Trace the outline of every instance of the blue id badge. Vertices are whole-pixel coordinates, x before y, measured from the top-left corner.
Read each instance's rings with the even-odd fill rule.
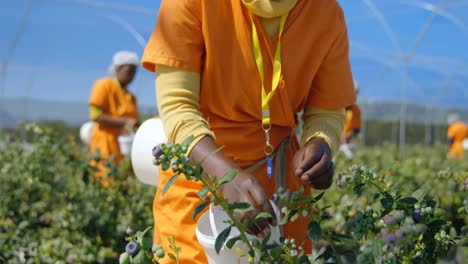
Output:
[[[267,175],[269,179],[272,179],[273,171],[273,160],[271,156],[269,157],[267,157],[267,166],[266,164],[267,171]]]

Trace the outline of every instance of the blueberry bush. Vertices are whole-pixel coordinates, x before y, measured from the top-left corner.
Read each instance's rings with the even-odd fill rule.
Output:
[[[153,151],[157,165],[161,165],[164,170],[172,169],[175,174],[162,189],[163,194],[169,190],[171,185],[178,177],[185,176],[186,180],[201,182],[204,186],[199,192],[200,204],[194,211],[194,217],[212,203],[220,205],[230,218],[228,222],[229,226],[218,235],[215,246],[217,253],[224,246],[231,249],[239,240],[246,244],[247,252],[239,251],[240,255],[252,263],[306,263],[331,261],[335,263],[433,263],[440,259],[448,256],[451,250],[465,243],[466,210],[466,172],[463,168],[463,164],[447,167],[460,169],[461,176],[444,171],[431,175],[432,184],[436,183],[446,190],[447,183],[454,182],[451,202],[444,205],[436,194],[415,180],[413,185],[408,187],[404,177],[378,173],[364,166],[355,164],[337,175],[337,188],[314,196],[304,195],[304,188],[292,193],[288,190],[279,189],[273,198],[282,208],[281,225],[294,221],[301,215],[309,220],[307,233],[320,253],[314,255],[306,255],[303,246],[303,241],[296,241],[292,238],[282,238],[280,243],[269,244],[268,238],[249,240],[246,235],[248,227],[261,218],[269,218],[273,216],[263,212],[250,221],[241,223],[235,220],[234,212],[239,210],[246,211],[251,210],[251,205],[242,203],[229,203],[218,192],[219,187],[236,177],[236,171],[229,172],[219,180],[203,172],[202,163],[193,163],[184,155],[190,140],[180,145],[170,143],[157,146]],[[240,232],[239,236],[228,239],[232,228],[237,228]],[[445,206],[457,208],[455,215],[447,214]],[[393,162],[398,165],[408,166],[403,162]],[[465,200],[462,204],[454,202],[458,199]],[[461,222],[454,222],[461,217]],[[432,164],[439,164],[435,160]]]
[[[125,235],[128,229],[139,230],[152,225],[152,201],[155,190],[141,184],[133,177],[127,175],[128,161],[123,162],[120,168],[115,167],[110,160],[106,162],[108,167],[107,176],[115,178],[112,186],[104,189],[100,182],[90,175],[97,169],[89,165],[91,159],[99,160],[99,155],[88,156],[84,147],[77,144],[74,138],[67,136],[61,136],[48,128],[35,125],[26,125],[25,130],[28,135],[29,142],[15,140],[6,141],[0,151],[0,263],[115,263],[126,244]]]

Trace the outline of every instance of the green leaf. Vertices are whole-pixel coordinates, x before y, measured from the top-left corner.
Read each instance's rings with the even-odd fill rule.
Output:
[[[415,198],[419,201],[422,201],[426,195],[428,191],[427,185],[424,186],[417,190],[412,193],[414,194],[410,195]]]
[[[192,214],[192,219],[195,220],[198,214],[203,211],[206,207],[207,206],[210,204],[210,201],[204,201],[204,202],[197,206],[194,210]]]
[[[240,236],[236,236],[236,237],[230,239],[226,242],[226,246],[228,249],[232,249],[232,248],[236,242],[240,240]]]
[[[258,214],[255,218],[254,222],[255,222],[262,219],[267,219],[272,218],[272,215],[270,213],[264,212],[262,212]]]
[[[380,200],[381,203],[385,210],[390,210],[392,209],[394,204],[394,200],[392,196],[387,193],[384,194],[385,197]]]
[[[210,190],[209,186],[205,186],[200,190],[199,190],[197,194],[200,198],[200,199],[205,200]]]
[[[227,227],[229,228],[224,229],[217,237],[215,241],[215,250],[218,255],[220,251],[229,235],[231,230],[231,227]]]
[[[170,165],[169,163],[165,162],[164,161],[161,165],[161,167],[163,171],[167,171],[169,169]]]
[[[119,258],[119,264],[130,264],[130,255],[126,252],[125,252],[121,254]],[[0,260],[2,260],[3,262],[3,260],[0,256]]]
[[[232,204],[231,209],[237,212],[241,212],[240,213],[249,211],[253,209],[253,207],[248,203],[238,202],[236,202]]]
[[[143,239],[141,245],[142,249],[147,250],[151,249],[153,244],[153,240],[147,237],[146,237],[144,238]]]
[[[303,256],[298,260],[299,264],[311,264],[311,263],[308,256],[304,255],[306,256]]]
[[[322,231],[319,223],[315,221],[312,221],[308,226],[308,235],[314,242],[318,242],[320,240],[322,233]]]
[[[268,235],[262,239],[261,245],[261,249],[264,250],[264,248],[265,248],[267,244],[270,239],[271,235],[271,233],[272,232],[268,233]]]
[[[407,198],[403,198],[399,200],[398,201],[399,204],[409,205],[413,205],[419,202],[418,201],[416,198],[412,197],[405,197]]]
[[[187,147],[193,142],[194,138],[194,136],[192,135],[190,136],[181,143],[181,146],[187,146]]]
[[[331,257],[332,257],[333,253],[331,249],[331,247],[327,247],[325,251],[316,258],[316,260],[320,259],[327,260]]]
[[[315,203],[321,200],[323,197],[325,193],[326,192],[323,192],[313,198],[313,202],[315,202]]]
[[[171,253],[168,253],[169,258],[175,262],[177,262],[177,258],[175,257],[176,256]]]
[[[273,249],[269,252],[271,252],[271,257],[272,255],[273,259],[279,259],[281,257],[282,249],[281,247],[278,247]]]
[[[279,224],[280,226],[285,225],[288,221],[288,216],[284,216],[281,220]]]
[[[231,181],[237,176],[238,172],[237,170],[231,170],[225,174],[218,183],[217,185],[217,189],[218,188],[222,185]]]
[[[349,235],[337,234],[332,234],[331,238],[336,241],[341,242],[345,240],[351,240],[355,239],[353,237]]]
[[[446,221],[440,219],[436,219],[432,221],[427,224],[428,227],[432,229],[436,229],[441,227],[447,224]]]
[[[162,191],[163,197],[165,194],[168,190],[174,183],[176,181],[180,174],[175,174],[175,175],[171,177],[164,187]]]
[[[131,263],[138,264],[145,264],[149,263],[151,259],[150,258],[145,251],[141,250],[140,251],[136,256],[131,258]]]

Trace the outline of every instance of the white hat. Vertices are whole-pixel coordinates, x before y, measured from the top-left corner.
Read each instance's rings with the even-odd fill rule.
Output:
[[[452,113],[448,115],[447,119],[448,125],[450,125],[460,120],[460,116],[459,115],[455,113]]]
[[[109,68],[109,73],[111,76],[115,76],[117,68],[123,65],[133,65],[137,66],[139,63],[139,58],[137,54],[133,52],[127,51],[120,51],[116,53],[115,53],[113,57],[111,66]]]

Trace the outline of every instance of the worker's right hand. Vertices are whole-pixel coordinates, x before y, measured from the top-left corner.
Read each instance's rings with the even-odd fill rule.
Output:
[[[224,185],[222,189],[222,194],[230,203],[239,202],[248,203],[252,205],[253,209],[247,212],[235,212],[234,216],[237,221],[243,224],[247,223],[261,212],[267,212],[273,217],[269,219],[262,219],[257,221],[248,228],[248,233],[255,235],[260,238],[263,238],[270,233],[270,225],[276,226],[277,225],[275,213],[271,205],[268,197],[260,181],[250,174],[244,171],[240,171],[236,177],[230,182]]]
[[[138,121],[137,119],[128,117],[124,117],[123,122],[124,123],[123,126],[124,130],[126,128],[134,128],[136,125]]]

